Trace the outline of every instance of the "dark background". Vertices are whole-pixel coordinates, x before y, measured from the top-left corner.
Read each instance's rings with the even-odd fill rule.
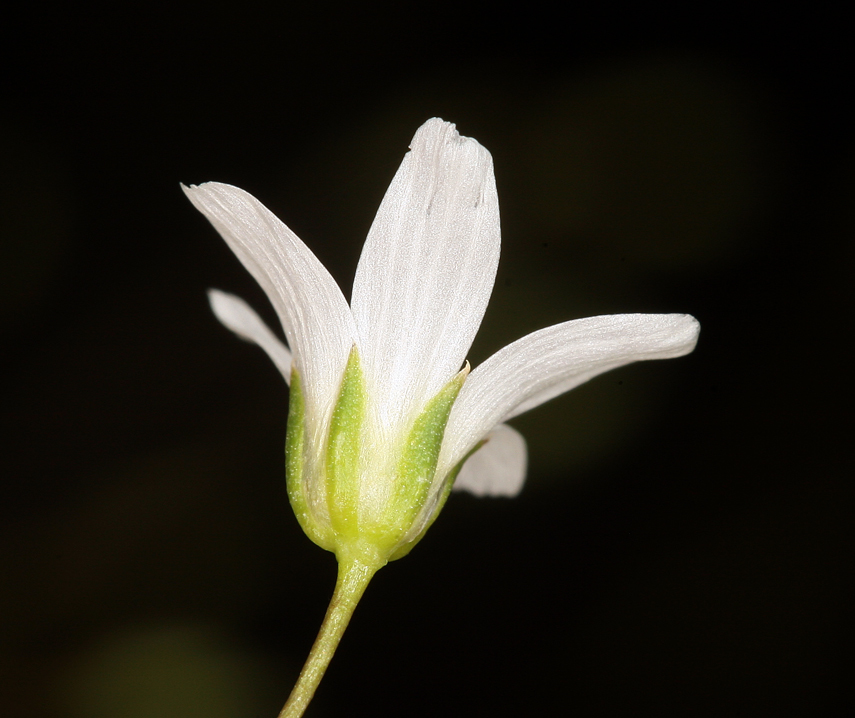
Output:
[[[849,400],[853,309],[853,149],[849,39],[843,23],[816,4],[800,15],[693,5],[675,14],[655,7],[567,6],[554,15],[531,3],[507,11],[495,4],[243,4],[34,5],[6,30],[0,148],[3,480],[0,498],[0,714],[14,718],[273,718],[285,700],[323,615],[334,582],[335,560],[303,537],[284,495],[283,453],[288,390],[263,352],[234,338],[209,314],[204,289],[213,286],[242,295],[272,322],[265,296],[179,190],[179,182],[225,181],[254,193],[301,236],[349,292],[360,248],[377,206],[417,126],[440,115],[493,152],[502,209],[503,255],[492,303],[470,356],[474,364],[522,334],[564,319],[614,312],[692,312],[702,323],[701,341],[691,357],[619,369],[513,422],[530,442],[530,473],[524,492],[513,501],[454,496],[422,544],[374,578],[308,716],[560,715],[841,716],[852,710],[853,486]]]

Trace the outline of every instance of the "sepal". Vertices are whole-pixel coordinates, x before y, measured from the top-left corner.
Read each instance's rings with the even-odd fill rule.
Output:
[[[360,470],[360,456],[363,438],[366,404],[365,382],[356,345],[351,350],[341,384],[339,395],[332,414],[325,458],[327,502],[332,528],[336,535],[336,544],[347,543],[359,538]]]
[[[427,405],[415,421],[406,439],[395,473],[393,490],[382,520],[372,531],[379,545],[391,555],[397,551],[401,543],[423,516],[431,495],[436,493],[436,482],[442,478],[436,476],[436,468],[447,422],[453,405],[471,369],[467,361],[463,370],[453,377]]]
[[[332,551],[331,532],[328,526],[318,520],[317,513],[312,510],[310,503],[309,488],[305,480],[307,455],[305,443],[305,404],[302,389],[302,378],[296,367],[292,366],[291,373],[289,412],[286,433],[285,462],[287,491],[292,508],[303,530],[311,540],[323,548]]]

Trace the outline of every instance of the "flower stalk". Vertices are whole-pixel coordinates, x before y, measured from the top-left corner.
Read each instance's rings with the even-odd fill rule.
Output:
[[[321,627],[307,659],[301,671],[300,676],[278,718],[300,718],[311,700],[327,668],[358,603],[371,579],[381,566],[370,566],[356,559],[349,561],[340,561],[336,586]]]

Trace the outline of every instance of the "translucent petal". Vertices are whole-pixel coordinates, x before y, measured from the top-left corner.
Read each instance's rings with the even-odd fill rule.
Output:
[[[518,494],[524,482],[527,464],[527,453],[525,440],[519,432],[505,424],[499,424],[487,435],[485,444],[466,461],[455,480],[454,489],[467,491],[477,496],[514,496]]]
[[[395,428],[416,414],[459,371],[484,314],[494,282],[500,244],[498,203],[491,156],[476,140],[459,136],[453,125],[434,118],[420,127],[382,202],[368,236],[355,277],[352,301],[367,382],[383,415],[378,417],[380,426]]]
[[[214,313],[222,324],[243,339],[255,343],[265,351],[285,378],[286,383],[290,384],[292,356],[290,351],[273,333],[256,313],[240,297],[211,288],[208,292],[209,302]]]
[[[497,424],[532,408],[604,372],[637,361],[677,357],[691,352],[697,341],[700,326],[692,316],[681,314],[650,315],[630,314],[600,316],[566,322],[534,332],[500,350],[472,372],[460,393],[450,416],[438,470],[448,470]]]
[[[350,310],[336,282],[315,256],[295,234],[250,194],[232,186],[214,182],[183,188],[191,202],[206,216],[267,294],[279,317],[303,381],[308,436],[314,435],[318,422],[325,423],[328,419],[356,332]]]

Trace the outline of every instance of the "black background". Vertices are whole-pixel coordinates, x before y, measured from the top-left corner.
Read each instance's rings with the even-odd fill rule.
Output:
[[[253,192],[303,238],[348,292],[364,235],[412,134],[430,116],[443,116],[493,152],[502,209],[503,255],[493,300],[470,356],[474,364],[526,332],[567,318],[613,312],[690,312],[702,322],[701,342],[693,356],[610,373],[514,422],[529,440],[530,472],[523,494],[511,501],[455,496],[412,556],[383,569],[370,586],[308,716],[560,715],[837,716],[852,709],[853,492],[849,408],[853,295],[853,152],[849,42],[842,21],[817,5],[800,15],[696,5],[677,13],[656,7],[568,6],[553,14],[537,5],[295,4],[227,3],[32,6],[5,29],[3,109],[0,113],[3,360],[3,479],[0,506],[0,713],[17,718],[272,717],[281,708],[314,636],[334,582],[335,560],[304,538],[286,502],[282,455],[288,391],[267,358],[220,327],[208,311],[204,289],[213,286],[242,295],[272,322],[264,295],[179,190],[179,182],[225,181]]]

